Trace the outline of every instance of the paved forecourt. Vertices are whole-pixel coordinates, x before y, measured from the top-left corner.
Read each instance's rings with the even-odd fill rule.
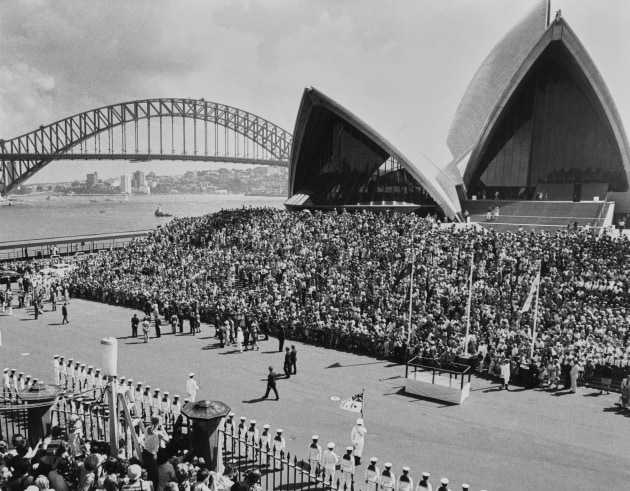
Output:
[[[377,455],[380,467],[389,460],[398,476],[403,465],[408,465],[415,480],[422,471],[430,471],[435,489],[440,477],[447,476],[456,490],[465,481],[474,489],[626,489],[630,480],[628,427],[630,420],[616,409],[617,395],[602,395],[590,389],[580,389],[577,395],[517,389],[509,392],[496,390],[497,385],[482,379],[473,379],[471,396],[460,406],[449,406],[404,395],[404,367],[388,361],[295,343],[298,351],[297,376],[279,380],[280,401],[261,399],[266,387],[265,378],[270,364],[281,375],[284,356],[278,352],[278,340],[260,341],[260,352],[235,353],[233,347],[219,348],[212,326],[202,325],[201,335],[171,335],[169,325],[158,340],[152,325],[150,343],[128,337],[131,333],[130,321],[134,310],[74,299],[68,307],[70,324],[61,325],[61,311],[49,312],[50,305],[46,303],[45,312],[37,321],[29,311],[14,308],[12,316],[0,313],[1,334],[0,367],[12,367],[38,378],[52,379],[52,355],[59,354],[96,367],[102,365],[100,339],[109,335],[119,339],[119,374],[184,397],[188,372],[195,372],[201,386],[197,399],[222,400],[240,416],[258,420],[259,427],[268,422],[273,430],[283,427],[289,453],[303,459],[312,435],[318,434],[323,447],[332,440],[341,454],[350,442],[350,433],[357,414],[339,409],[339,401],[365,389],[365,423],[368,430],[362,466],[357,469],[359,489],[363,489],[365,462]]]

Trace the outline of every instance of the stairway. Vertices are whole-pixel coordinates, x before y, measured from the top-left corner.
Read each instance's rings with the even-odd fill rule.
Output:
[[[614,206],[614,203],[604,202],[533,201],[519,200],[469,200],[462,203],[462,210],[468,210],[471,222],[500,231],[518,231],[521,225],[525,231],[542,231],[553,232],[575,222],[581,227],[588,225],[595,228],[602,222],[598,218],[605,216],[609,206]],[[493,220],[487,220],[487,213],[489,206],[493,209],[499,206],[499,217]]]

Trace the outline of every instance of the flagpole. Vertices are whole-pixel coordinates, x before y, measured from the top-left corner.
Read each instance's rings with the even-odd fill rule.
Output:
[[[535,343],[537,324],[538,310],[539,298],[539,294],[541,278],[540,279],[541,271],[541,262],[539,262],[538,280],[537,285],[536,296],[536,300],[534,314],[534,318],[532,334],[532,339],[530,353],[530,362],[533,358],[535,345]]]
[[[409,349],[412,321],[412,309],[413,287],[414,276],[415,260],[415,249],[413,246],[413,237],[412,239],[412,246],[413,250],[412,257],[412,261],[410,279],[409,304],[409,315],[408,326],[407,345],[407,349]],[[405,358],[406,360],[406,353]]]
[[[361,414],[362,419],[364,419],[364,415],[365,397],[365,387],[363,387],[362,394]]]
[[[468,359],[468,348],[469,342],[468,342],[470,327],[471,308],[472,300],[473,273],[474,265],[474,249],[471,258],[470,272],[469,279],[469,293],[467,307],[467,311],[466,315],[467,317],[465,339],[464,341],[465,345],[465,349],[464,356]]]

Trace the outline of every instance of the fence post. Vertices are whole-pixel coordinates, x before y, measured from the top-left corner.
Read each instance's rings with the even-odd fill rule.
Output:
[[[18,393],[18,397],[27,404],[29,442],[32,447],[36,446],[40,439],[45,438],[47,427],[51,423],[50,411],[53,406],[55,401],[61,392],[61,388],[56,385],[48,385],[42,382],[36,382],[29,388]],[[28,407],[28,403],[32,403],[35,407]]]
[[[222,463],[220,458],[219,432],[218,428],[223,419],[229,413],[230,408],[222,402],[202,400],[203,401],[189,402],[182,408],[182,412],[192,423],[191,439],[194,454],[205,459],[207,468],[212,471],[222,470]]]

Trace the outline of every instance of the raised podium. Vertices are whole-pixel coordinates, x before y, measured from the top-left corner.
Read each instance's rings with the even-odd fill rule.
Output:
[[[406,363],[405,386],[405,392],[421,397],[440,401],[452,404],[462,404],[470,394],[471,366],[453,363],[450,370],[435,366],[428,360],[417,357]]]

